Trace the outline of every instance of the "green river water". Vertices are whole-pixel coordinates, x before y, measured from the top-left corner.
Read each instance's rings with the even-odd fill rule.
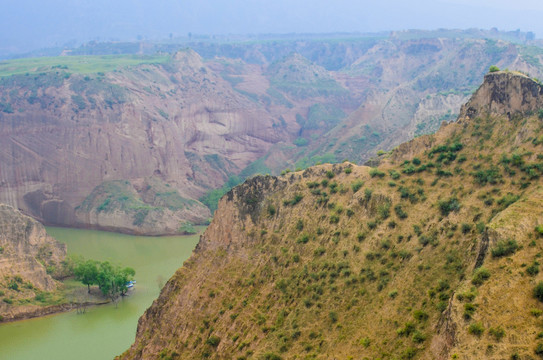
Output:
[[[97,231],[59,228],[46,228],[49,234],[68,245],[68,254],[79,254],[87,258],[110,262],[132,267],[136,270],[136,286],[129,296],[120,300],[117,306],[110,304],[88,308],[85,313],[79,314],[75,311],[34,319],[0,325],[0,359],[19,360],[47,359],[56,360],[93,360],[112,359],[123,352],[133,343],[138,319],[158,295],[160,289],[189,256],[197,243],[199,236],[149,237],[133,236]]]

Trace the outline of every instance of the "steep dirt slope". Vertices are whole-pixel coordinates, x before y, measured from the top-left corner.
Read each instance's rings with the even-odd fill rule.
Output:
[[[66,254],[66,246],[47,235],[45,229],[40,223],[5,204],[0,204],[0,289],[2,300],[0,304],[0,315],[3,319],[8,320],[18,313],[18,306],[27,304],[20,299],[34,299],[37,293],[55,291],[58,283],[51,277],[60,269],[60,265]]]
[[[456,123],[443,126],[435,135],[423,136],[402,145],[382,159],[379,168],[369,168],[348,163],[318,166],[279,177],[254,177],[222,197],[215,217],[191,257],[171,279],[155,302],[140,319],[135,343],[120,359],[180,358],[241,359],[358,359],[369,358],[394,359],[491,359],[532,358],[541,353],[540,341],[542,304],[534,295],[534,289],[541,280],[539,259],[543,250],[541,223],[543,159],[541,153],[543,124],[539,115],[542,87],[526,77],[505,72],[488,75]],[[516,98],[526,99],[526,106],[518,107]],[[509,109],[518,115],[509,117],[502,109]]]

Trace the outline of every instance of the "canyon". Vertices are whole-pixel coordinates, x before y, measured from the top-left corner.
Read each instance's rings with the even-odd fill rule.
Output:
[[[151,55],[74,55],[55,58],[10,60],[0,64],[0,200],[47,224],[109,230],[137,234],[158,235],[183,233],[187,226],[208,223],[215,206],[208,196],[222,187],[222,194],[228,190],[227,184],[235,184],[256,173],[278,174],[286,168],[301,169],[323,162],[340,162],[346,159],[361,164],[374,157],[379,150],[387,151],[413,137],[436,131],[442,122],[454,120],[460,107],[469,97],[490,65],[520,70],[536,77],[541,77],[541,52],[537,46],[486,38],[489,34],[453,33],[442,37],[438,34],[405,32],[357,39],[328,39],[269,41],[230,44],[194,43],[192,48]],[[92,53],[93,48],[85,47],[82,51]]]
[[[543,98],[543,52],[536,41],[492,31],[409,31],[369,36],[190,43],[190,47],[155,44],[119,56],[123,44],[90,44],[55,57],[0,61],[0,204],[0,239],[0,321],[11,321],[68,309],[65,305],[43,306],[59,290],[67,248],[46,234],[43,224],[145,235],[194,234],[196,225],[209,224],[191,256],[163,287],[158,298],[139,320],[135,343],[118,359],[193,358],[226,359],[317,359],[334,358],[433,359],[528,358],[543,354],[540,320],[543,297],[543,281],[540,274],[543,226],[541,177],[543,173],[542,138]],[[170,265],[180,266],[173,253]]]

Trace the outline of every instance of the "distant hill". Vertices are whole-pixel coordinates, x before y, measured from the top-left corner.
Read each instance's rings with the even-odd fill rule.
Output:
[[[437,32],[406,32],[357,37],[351,34],[317,37],[257,39],[253,41],[199,40],[190,44],[193,48],[170,53],[155,53],[159,50],[177,50],[180,44],[138,44],[138,50],[125,44],[91,44],[56,57],[17,59],[0,63],[0,201],[7,203],[49,224],[88,227],[144,234],[178,233],[188,223],[207,223],[219,199],[230,187],[257,173],[279,174],[286,169],[302,169],[318,163],[349,161],[361,164],[411,138],[436,131],[441,123],[454,120],[460,107],[477,87],[491,64],[541,77],[543,50],[522,33],[444,30]],[[110,54],[116,52],[155,52],[151,55],[126,54],[85,56],[80,54]]]

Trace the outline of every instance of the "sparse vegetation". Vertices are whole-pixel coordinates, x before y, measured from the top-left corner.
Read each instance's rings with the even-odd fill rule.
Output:
[[[481,322],[476,322],[469,325],[468,330],[469,333],[473,335],[475,335],[479,337],[484,333],[485,329]]]
[[[282,205],[293,206],[297,204],[303,199],[303,195],[298,193],[299,194],[295,194],[293,198],[289,200],[284,200]]]
[[[415,310],[413,313],[413,317],[417,320],[419,321],[423,321],[427,320],[429,316],[428,313],[422,310]]]
[[[412,322],[406,322],[403,327],[398,329],[396,333],[400,336],[410,336],[411,334],[415,332],[416,328],[415,324]]]
[[[179,230],[180,233],[188,235],[197,233],[197,231],[193,224],[189,222],[186,222],[182,224]]]
[[[408,215],[403,209],[401,204],[397,204],[394,208],[395,211],[397,215],[400,219],[405,219],[409,216]]]
[[[531,276],[536,276],[539,272],[539,264],[538,262],[534,262],[533,264],[526,268],[526,273]]]
[[[533,291],[534,297],[538,299],[539,301],[543,302],[543,282],[541,281],[539,282],[538,282]]]
[[[447,216],[452,212],[458,211],[461,207],[460,203],[457,198],[453,197],[446,200],[440,200],[438,203],[439,208],[443,216]]]
[[[274,353],[266,353],[263,358],[265,359],[263,360],[281,360],[284,359],[280,356]]]
[[[330,320],[332,323],[336,323],[338,320],[338,316],[336,312],[332,311],[330,313],[329,311],[329,316]]]
[[[505,331],[500,325],[499,327],[493,328],[489,328],[489,334],[490,334],[498,341],[500,341],[505,335]]]
[[[490,278],[490,273],[486,268],[482,267],[476,270],[472,278],[472,284],[479,286],[484,283],[484,282]]]
[[[385,173],[375,168],[372,168],[369,173],[372,178],[374,177],[378,177],[381,178],[385,176]]]
[[[353,191],[353,193],[355,193],[363,186],[363,182],[360,180],[355,180],[351,185],[351,187]]]
[[[465,305],[464,303],[464,311],[463,315],[464,319],[468,320],[471,319],[476,310],[476,306],[474,304],[470,303],[466,303]]]
[[[494,248],[492,248],[491,252],[492,256],[496,258],[510,255],[514,253],[518,250],[519,246],[516,240],[514,239],[510,239],[506,240],[502,240],[498,241]]]
[[[426,340],[427,336],[419,331],[415,331],[415,332],[412,337],[412,341],[415,343],[419,344],[424,342]]]
[[[206,340],[206,344],[207,344],[213,347],[217,347],[219,344],[221,340],[218,336],[211,336]]]
[[[521,126],[523,120],[482,116],[447,125],[435,135],[413,140],[406,152],[403,146],[370,163],[375,166],[367,173],[353,165],[349,177],[344,165],[326,165],[281,178],[282,185],[261,202],[263,215],[251,223],[248,218],[239,237],[247,236],[253,242],[242,249],[251,260],[237,259],[217,268],[212,275],[221,274],[221,289],[228,288],[228,295],[220,293],[199,303],[214,329],[191,335],[188,348],[211,348],[204,340],[212,334],[222,334],[230,340],[234,334],[239,334],[235,356],[262,357],[262,352],[275,351],[283,356],[295,354],[301,358],[315,358],[324,354],[336,354],[330,343],[342,348],[341,356],[399,359],[433,357],[430,349],[436,340],[435,330],[449,314],[454,320],[461,347],[455,348],[453,358],[475,357],[482,358],[506,357],[518,349],[522,356],[528,356],[527,348],[512,344],[522,332],[538,335],[541,316],[538,303],[543,301],[543,282],[538,283],[542,248],[537,215],[540,203],[532,197],[541,182],[521,168],[541,162],[532,140],[542,127],[535,113]],[[299,206],[290,206],[294,194],[304,197]],[[271,214],[266,209],[269,203],[284,204]],[[503,292],[504,280],[508,285],[508,296],[495,297]],[[507,162],[500,161],[502,151],[507,152]],[[379,327],[378,337],[371,337],[375,326]],[[210,279],[202,285],[218,286]],[[252,349],[266,349],[250,354]],[[505,165],[517,173],[507,172]]]

